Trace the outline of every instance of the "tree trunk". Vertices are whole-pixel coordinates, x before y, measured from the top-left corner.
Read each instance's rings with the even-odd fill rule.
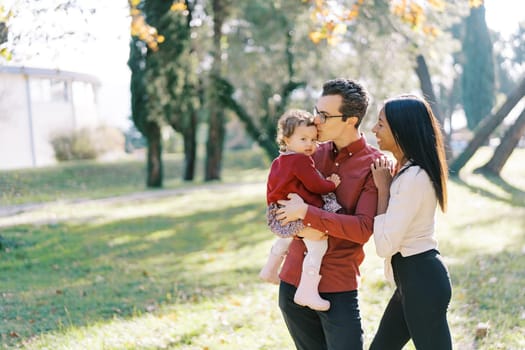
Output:
[[[220,180],[221,174],[221,166],[225,131],[224,124],[224,112],[220,106],[216,106],[214,107],[210,107],[210,114],[208,138],[206,148],[206,158],[205,177],[205,181]]]
[[[519,142],[520,138],[525,134],[525,107],[513,125],[509,127],[502,138],[491,159],[483,166],[475,170],[476,173],[481,173],[489,175],[498,176],[506,162]]]
[[[472,139],[462,153],[457,156],[450,165],[450,173],[458,176],[459,172],[475,153],[488,139],[490,135],[494,130],[504,119],[525,94],[525,79],[523,79],[518,86],[507,98],[504,104],[499,109],[497,112],[484,118],[478,125],[475,131]]]
[[[222,73],[222,47],[221,43],[222,33],[222,28],[226,14],[227,1],[223,0],[213,0],[212,4],[214,16],[213,19],[213,60],[210,77],[209,123],[208,136],[206,152],[205,181],[220,180],[220,176],[224,141],[225,136],[224,111],[223,101],[221,99],[222,92],[220,91],[221,87],[220,81]]]
[[[191,126],[185,128],[183,135],[184,143],[184,147],[185,163],[183,179],[186,181],[192,181],[195,176],[196,157],[197,149],[197,140],[196,136],[197,132],[197,115],[196,111],[192,111],[191,120]]]
[[[221,104],[222,103],[217,90],[221,88],[217,82],[217,78],[211,77],[211,90],[208,127],[208,138],[206,146],[205,181],[220,180],[221,165],[225,133],[224,118],[224,110]]]
[[[162,146],[160,128],[156,122],[148,122],[146,126],[146,137],[148,142],[147,153],[147,187],[158,188],[162,187],[163,181],[163,177],[162,150]]]
[[[437,100],[432,84],[431,78],[426,61],[423,55],[419,54],[416,58],[417,65],[415,70],[420,82],[420,86],[424,96],[430,105],[435,116],[439,120],[443,137],[446,155],[446,159],[452,159],[452,150],[450,146],[450,135],[445,132],[444,126],[445,122],[443,113],[442,113]]]

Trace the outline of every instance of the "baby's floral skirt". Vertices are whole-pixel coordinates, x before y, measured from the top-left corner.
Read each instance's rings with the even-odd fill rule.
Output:
[[[278,236],[282,238],[289,238],[299,234],[305,227],[301,219],[282,225],[279,220],[276,219],[277,214],[277,210],[282,207],[277,203],[270,203],[266,210],[267,223],[271,231]],[[330,193],[322,196],[324,201],[323,210],[331,212],[336,212],[342,208],[337,201],[334,193]]]

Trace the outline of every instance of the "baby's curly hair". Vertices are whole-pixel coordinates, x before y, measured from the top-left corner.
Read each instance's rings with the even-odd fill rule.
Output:
[[[286,137],[290,137],[294,133],[296,128],[301,125],[310,126],[314,125],[314,118],[312,114],[304,110],[297,109],[293,109],[286,112],[279,118],[278,122],[277,131],[277,135],[276,140],[279,146],[280,151],[286,151],[286,145],[284,139]]]

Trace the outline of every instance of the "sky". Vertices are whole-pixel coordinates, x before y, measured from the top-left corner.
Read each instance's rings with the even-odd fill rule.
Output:
[[[82,42],[80,48],[78,38],[65,39],[61,41],[60,48],[54,55],[44,54],[24,59],[23,65],[69,70],[92,74],[98,76],[103,85],[99,92],[102,118],[122,127],[127,127],[129,123],[129,78],[130,74],[127,64],[129,49],[129,13],[127,0],[81,0],[98,9],[88,23],[84,22],[79,14],[71,13],[67,16],[61,16],[57,14],[52,19],[53,26],[57,32],[78,29],[91,33],[92,39]],[[516,30],[519,20],[525,20],[525,0],[485,0],[487,25],[492,29],[499,31],[506,36]],[[46,46],[39,47],[34,43],[30,43],[32,51],[41,50],[45,54]],[[0,0],[0,4],[8,4],[17,0]]]
[[[492,29],[500,32],[505,35],[509,35],[518,28],[518,22],[525,20],[525,1],[521,0],[485,0],[486,16],[487,25]]]

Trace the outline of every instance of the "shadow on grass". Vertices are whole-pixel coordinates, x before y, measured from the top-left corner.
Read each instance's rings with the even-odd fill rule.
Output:
[[[504,192],[509,194],[509,197],[503,197],[491,192],[486,189],[479,186],[473,185],[468,183],[459,176],[451,176],[450,180],[457,184],[467,188],[473,193],[477,193],[488,198],[506,203],[516,207],[525,207],[525,191],[522,190],[510,184],[503,179],[499,176],[487,175],[483,175],[484,178],[504,191]]]
[[[101,225],[73,225],[17,226],[6,229],[2,234],[7,239],[19,242],[17,246],[0,253],[0,265],[2,269],[2,283],[0,287],[0,317],[1,342],[10,347],[40,333],[59,330],[69,326],[85,326],[116,317],[129,317],[156,310],[162,304],[195,302],[207,298],[221,298],[238,289],[239,284],[249,285],[259,282],[256,276],[260,266],[253,254],[254,247],[271,237],[264,220],[264,204],[249,203],[215,211],[204,211],[184,216],[155,216],[138,219],[116,221]]]

